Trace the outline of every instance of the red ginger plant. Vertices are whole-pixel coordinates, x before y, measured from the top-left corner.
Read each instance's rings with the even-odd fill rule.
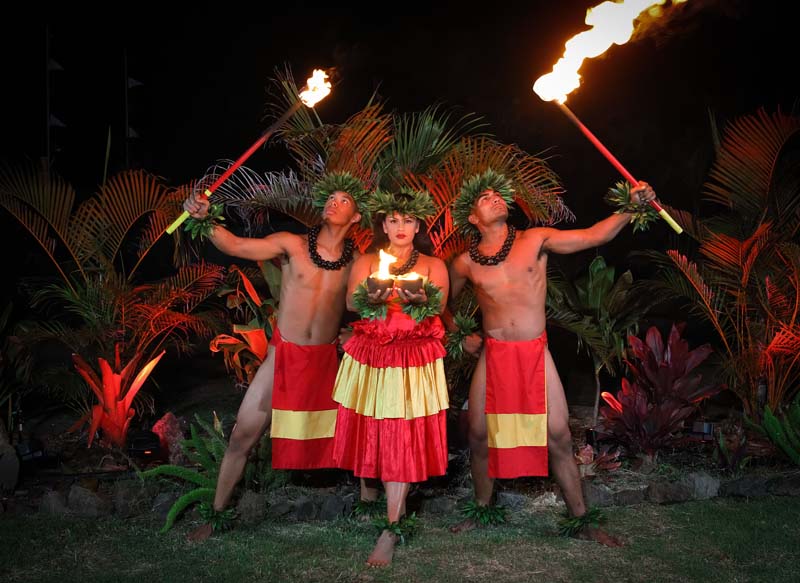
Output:
[[[88,448],[92,445],[95,434],[99,428],[102,432],[102,442],[119,447],[124,447],[129,426],[136,410],[131,406],[135,397],[150,374],[165,352],[163,350],[140,369],[137,367],[142,355],[138,352],[123,368],[120,357],[119,343],[115,347],[115,358],[114,367],[102,357],[97,358],[101,374],[99,377],[91,366],[78,354],[73,354],[72,357],[75,368],[98,399],[98,403],[94,405],[89,413],[91,417],[88,441]],[[78,421],[81,425],[85,418]],[[136,376],[131,378],[138,369]]]
[[[700,402],[720,392],[725,386],[719,383],[704,383],[702,375],[692,371],[709,357],[713,350],[708,343],[689,351],[688,342],[680,337],[686,324],[673,325],[665,345],[658,329],[654,326],[648,330],[644,341],[633,335],[628,336],[631,358],[625,361],[634,380],[622,379],[622,387],[616,396],[604,391],[601,396],[608,405],[600,408],[601,421],[598,427],[599,432],[610,436],[612,440],[624,445],[631,454],[643,453],[653,460],[661,449],[675,445],[680,437],[684,421],[696,411]]]

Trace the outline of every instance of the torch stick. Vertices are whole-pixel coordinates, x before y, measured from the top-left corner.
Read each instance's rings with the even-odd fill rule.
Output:
[[[638,185],[638,182],[633,176],[599,140],[575,115],[565,104],[555,100],[555,102],[561,110],[584,134],[589,140],[626,179],[633,186]],[[650,200],[649,203],[654,210],[668,223],[677,234],[681,234],[683,229],[656,200]]]
[[[326,81],[327,75],[323,70],[314,70],[312,77],[307,80],[307,89],[300,92],[298,100],[290,107],[266,130],[262,134],[256,142],[246,151],[208,188],[203,192],[207,197],[211,196],[220,185],[232,175],[235,170],[239,167],[263,144],[268,140],[275,131],[279,128],[304,105],[312,107],[330,92],[330,83]],[[172,224],[168,226],[165,232],[171,234],[191,215],[185,210]]]
[[[209,187],[203,192],[207,197],[211,196],[221,184],[225,182],[236,169],[242,164],[262,145],[270,138],[272,134],[286,122],[301,106],[302,102],[298,99],[281,117],[272,124],[250,148],[246,151]],[[171,234],[190,216],[188,211],[184,211],[173,223],[166,228],[166,233]]]

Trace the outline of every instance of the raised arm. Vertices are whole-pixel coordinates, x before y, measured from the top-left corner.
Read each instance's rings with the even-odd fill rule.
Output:
[[[209,237],[210,241],[221,251],[227,255],[234,257],[256,261],[267,260],[289,253],[290,243],[299,236],[285,232],[274,233],[262,238],[246,238],[237,236],[220,226],[216,226]]]
[[[218,225],[213,229],[209,239],[220,251],[232,257],[256,261],[272,259],[289,252],[289,244],[298,237],[289,233],[275,233],[262,238],[245,238],[235,235],[223,227]],[[191,217],[200,220],[204,219],[208,213],[209,204],[208,197],[201,193],[192,193],[183,204],[183,208],[189,213]]]
[[[631,214],[626,213],[612,215],[596,223],[590,227],[583,229],[562,230],[551,228],[537,229],[538,235],[543,237],[542,246],[543,251],[561,254],[569,254],[596,247],[609,242],[630,222]],[[655,191],[645,182],[641,182],[631,190],[631,201],[645,203],[655,198]]]

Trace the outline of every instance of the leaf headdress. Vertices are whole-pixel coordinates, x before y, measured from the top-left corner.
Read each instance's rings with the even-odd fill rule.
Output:
[[[453,220],[455,225],[466,234],[473,234],[478,231],[468,220],[475,202],[484,191],[491,190],[498,193],[510,208],[514,201],[514,190],[510,180],[504,175],[490,168],[482,173],[473,175],[464,181],[459,194],[453,204]]]
[[[401,189],[397,194],[377,188],[367,202],[366,207],[372,215],[377,214],[391,215],[395,212],[401,215],[412,216],[419,220],[423,220],[435,214],[437,209],[429,193],[422,191],[406,189]]]
[[[362,217],[361,221],[361,225],[365,227],[369,226],[370,220],[370,216],[368,204],[368,193],[361,180],[360,180],[348,172],[338,171],[336,172],[330,172],[326,174],[313,185],[311,192],[313,205],[318,208],[323,208],[329,196],[335,192],[339,191],[347,193],[353,198]]]

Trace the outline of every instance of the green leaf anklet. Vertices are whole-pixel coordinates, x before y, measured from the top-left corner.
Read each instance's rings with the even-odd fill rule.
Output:
[[[384,496],[382,496],[375,500],[366,500],[360,499],[354,506],[352,515],[359,518],[366,517],[374,517],[379,516],[385,512],[386,506],[386,500]]]
[[[507,508],[503,506],[493,505],[483,505],[472,499],[461,508],[461,513],[466,517],[474,521],[479,526],[487,526],[501,524],[507,522]]]
[[[408,516],[403,516],[398,522],[390,522],[386,516],[374,519],[373,524],[382,532],[385,530],[390,532],[397,536],[401,544],[405,544],[410,537],[414,534],[417,529],[417,518],[415,512]]]
[[[605,520],[605,514],[597,507],[588,509],[582,516],[573,517],[567,516],[559,521],[559,535],[566,537],[574,537],[588,526],[597,528],[601,522]]]
[[[199,506],[199,513],[205,522],[211,525],[214,532],[230,529],[237,512],[234,508],[230,508],[220,511],[215,510],[212,505],[206,502],[202,502]]]

